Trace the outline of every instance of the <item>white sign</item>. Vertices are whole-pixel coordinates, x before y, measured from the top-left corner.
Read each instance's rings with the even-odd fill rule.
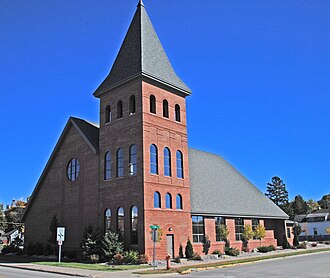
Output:
[[[64,241],[65,239],[65,228],[63,227],[57,227],[57,241]]]

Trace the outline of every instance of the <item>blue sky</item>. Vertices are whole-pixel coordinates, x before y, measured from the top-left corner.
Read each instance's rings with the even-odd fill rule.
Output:
[[[308,1],[276,0],[272,1],[214,0],[199,1],[195,0],[144,0],[145,6],[166,51],[177,73],[192,90],[194,94],[187,98],[189,146],[218,154],[226,159],[263,192],[272,176],[279,175],[286,183],[290,198],[300,194],[307,198],[319,199],[325,194],[330,193],[328,177],[329,170],[330,114],[330,1]],[[0,124],[1,128],[0,139],[0,203],[9,203],[14,198],[18,199],[30,195],[69,116],[81,117],[95,122],[99,121],[98,100],[91,95],[110,70],[136,8],[137,0],[109,0],[87,1],[14,0],[0,2]]]

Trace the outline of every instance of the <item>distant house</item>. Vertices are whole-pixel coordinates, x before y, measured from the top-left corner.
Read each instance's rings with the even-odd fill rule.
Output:
[[[295,217],[295,221],[296,221],[300,224],[304,231],[303,231],[301,235],[301,239],[305,239],[313,241],[314,240],[315,241],[330,240],[330,235],[326,234],[326,229],[330,227],[330,209],[324,209],[322,210],[318,210],[308,214],[304,215],[298,215]]]

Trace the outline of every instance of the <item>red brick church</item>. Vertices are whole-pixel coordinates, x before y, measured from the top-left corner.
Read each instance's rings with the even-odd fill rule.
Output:
[[[157,245],[158,258],[163,260],[167,253],[177,257],[180,244],[185,247],[188,237],[193,243],[194,250],[202,254],[202,241],[206,235],[211,241],[211,250],[224,248],[224,241],[219,237],[217,227],[221,224],[228,225],[230,246],[242,248],[242,231],[245,223],[254,227],[260,223],[266,227],[266,236],[262,241],[262,245],[280,245],[286,231],[285,220],[289,217],[220,156],[189,148],[188,143],[186,117],[186,99],[192,92],[176,74],[153,27],[142,1],[140,1],[119,52],[109,74],[95,92],[94,96],[100,100],[100,123],[96,124],[73,117],[69,119],[45,168],[37,184],[24,214],[26,244],[39,242],[46,244],[50,234],[49,225],[52,217],[56,214],[62,227],[66,227],[66,239],[63,250],[78,250],[85,227],[90,224],[100,228],[103,233],[109,230],[118,231],[124,239],[125,248],[138,250],[151,258],[153,244],[150,234],[150,225],[158,224],[163,232],[163,238]],[[250,247],[259,245],[259,240],[250,240]]]

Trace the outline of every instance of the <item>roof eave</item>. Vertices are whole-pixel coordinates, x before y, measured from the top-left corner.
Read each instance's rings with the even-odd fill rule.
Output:
[[[101,86],[97,88],[93,95],[98,98],[102,95],[108,91],[124,85],[129,82],[142,77],[156,82],[160,84],[165,86],[171,90],[174,90],[181,95],[186,96],[190,96],[192,92],[189,88],[184,88],[174,85],[174,84],[160,78],[147,72],[142,71],[142,72],[131,76],[121,81],[111,85],[107,86],[102,89],[100,89]]]
[[[194,215],[199,215],[213,217],[217,216],[230,217],[252,218],[271,219],[285,220],[289,219],[289,215],[283,216],[266,215],[258,214],[253,215],[249,214],[240,214],[222,213],[205,212],[197,211],[191,211],[191,214]]]

